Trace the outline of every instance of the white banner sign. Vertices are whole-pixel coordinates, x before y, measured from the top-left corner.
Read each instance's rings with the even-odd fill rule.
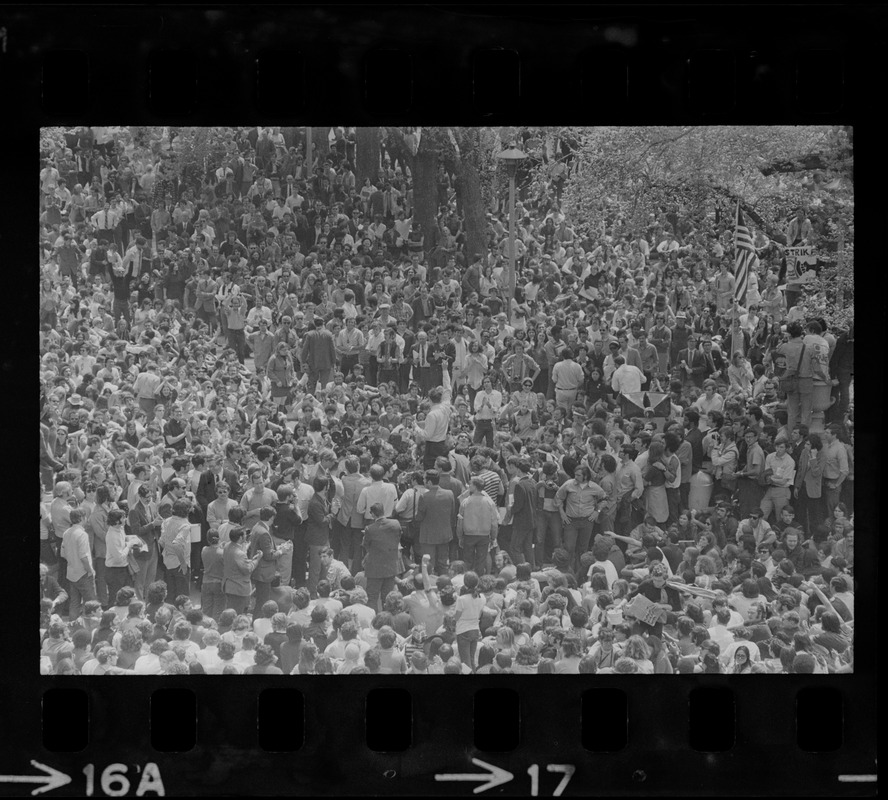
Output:
[[[802,280],[804,275],[810,267],[816,266],[818,260],[813,246],[797,246],[795,247],[786,247],[784,251],[787,261],[787,281]]]

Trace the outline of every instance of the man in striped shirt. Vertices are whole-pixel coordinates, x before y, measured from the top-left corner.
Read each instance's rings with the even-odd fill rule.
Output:
[[[497,473],[487,468],[485,460],[483,456],[477,455],[471,459],[472,479],[478,478],[482,481],[484,490],[496,505],[499,497],[503,494],[505,490],[501,479]]]

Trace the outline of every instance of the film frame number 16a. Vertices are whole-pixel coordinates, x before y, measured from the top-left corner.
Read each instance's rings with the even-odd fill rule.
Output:
[[[114,797],[121,797],[127,795],[136,781],[135,777],[131,780],[128,776],[129,766],[122,763],[112,763],[104,768],[99,777],[99,787],[104,795]],[[165,796],[165,790],[158,766],[153,761],[145,764],[144,769],[137,764],[133,768],[136,773],[141,773],[135,791],[135,796],[140,797],[150,793],[159,796]],[[95,764],[87,763],[82,770],[86,781],[85,796],[90,798],[94,795],[96,787]]]

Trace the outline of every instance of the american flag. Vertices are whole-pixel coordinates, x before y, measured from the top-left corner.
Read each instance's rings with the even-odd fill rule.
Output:
[[[758,259],[754,249],[751,231],[746,225],[738,201],[734,241],[735,245],[735,290],[734,297],[740,305],[745,304],[748,282],[749,270],[758,268]]]

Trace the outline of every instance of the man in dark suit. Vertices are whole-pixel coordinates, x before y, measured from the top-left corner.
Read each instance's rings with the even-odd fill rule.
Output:
[[[694,384],[701,389],[704,381],[710,378],[720,383],[724,383],[726,374],[724,360],[721,354],[713,349],[711,338],[705,333],[702,338],[702,347],[695,355],[692,366],[692,373]]]
[[[704,455],[703,446],[703,434],[699,429],[699,422],[700,416],[698,410],[691,408],[687,408],[683,414],[683,425],[685,430],[684,441],[688,442],[691,446],[692,453],[691,468],[691,474],[694,475],[702,468]]]
[[[683,384],[683,389],[688,389],[692,386],[702,387],[702,380],[703,364],[697,357],[699,353],[697,336],[692,333],[688,335],[686,347],[677,353],[675,361]]]
[[[641,356],[638,350],[629,347],[628,336],[625,331],[621,331],[618,335],[618,340],[620,347],[618,354],[623,356],[625,363],[636,367],[643,372]]]
[[[409,391],[410,375],[412,364],[411,356],[416,342],[416,337],[414,333],[408,329],[406,320],[398,320],[397,333],[404,341],[403,354],[404,352],[404,360],[399,366],[399,393],[405,394]]]
[[[411,307],[413,311],[412,321],[415,325],[419,326],[434,315],[434,304],[429,294],[428,287],[424,285],[420,287],[419,296],[414,299],[411,303]]]
[[[305,531],[305,543],[308,549],[309,561],[308,589],[313,600],[317,598],[317,585],[322,573],[323,566],[321,560],[322,551],[329,547],[330,526],[334,516],[327,494],[329,486],[329,478],[316,476],[312,485],[314,492],[308,503]]]
[[[398,551],[401,533],[400,521],[384,517],[384,509],[381,503],[375,503],[369,508],[374,520],[364,529],[363,545],[365,556],[362,562],[367,583],[368,605],[376,612],[380,607],[380,598],[384,602],[386,596],[394,589],[396,577],[398,573]]]
[[[440,328],[437,335],[437,341],[433,341],[429,347],[429,362],[431,365],[431,386],[438,386],[443,384],[443,379],[444,371],[449,369],[449,361],[446,350],[448,342],[448,333],[446,329]]]
[[[427,395],[431,388],[439,384],[433,383],[433,373],[430,359],[433,351],[428,339],[427,331],[420,330],[412,352],[413,374],[413,379],[419,386],[420,392],[423,396]]]
[[[453,465],[448,456],[438,456],[435,461],[435,469],[440,473],[439,487],[453,493],[455,500],[453,511],[452,528],[455,532],[457,524],[457,514],[460,503],[460,498],[467,487],[453,474]],[[450,541],[450,561],[459,559],[456,537]]]
[[[332,379],[333,369],[336,363],[336,354],[333,336],[325,327],[323,319],[316,318],[314,322],[314,330],[306,334],[302,348],[301,359],[302,365],[308,375],[308,380],[306,391],[311,394],[316,394],[318,381],[324,388]]]
[[[240,490],[237,473],[229,469],[223,468],[222,459],[217,453],[208,459],[208,469],[200,475],[196,494],[196,498],[205,515],[209,505],[217,499],[216,490],[216,484],[224,480],[229,486],[231,491],[230,496],[232,500],[240,500]]]
[[[454,514],[455,499],[452,491],[440,488],[440,473],[436,470],[428,470],[425,474],[425,483],[428,491],[420,497],[416,517],[419,524],[419,547],[421,555],[429,555],[435,567],[435,574],[444,575],[448,568],[449,548],[453,535],[452,521]]]
[[[514,466],[518,480],[513,489],[513,502],[511,510],[512,524],[512,534],[509,550],[514,564],[529,562],[532,567],[534,563],[533,544],[536,527],[537,507],[539,501],[536,486],[530,475],[531,465],[529,461],[522,458]]]

